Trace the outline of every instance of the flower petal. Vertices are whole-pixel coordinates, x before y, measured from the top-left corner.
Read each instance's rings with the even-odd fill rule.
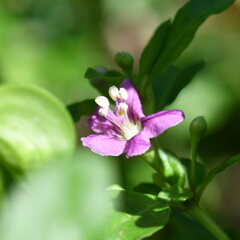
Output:
[[[99,115],[98,112],[99,112],[99,108],[97,108],[97,109],[94,113],[89,119],[88,122],[88,126],[96,133],[103,133],[107,135],[116,135],[116,130],[117,130],[115,125],[109,121],[104,117]]]
[[[127,142],[125,150],[126,154],[127,159],[128,158],[133,156],[140,155],[146,152],[150,147],[151,146],[150,141],[147,137],[146,139],[141,133],[132,138]]]
[[[120,88],[124,88],[127,90],[128,94],[128,98],[125,102],[128,106],[128,114],[129,118],[135,121],[139,120],[140,118],[144,116],[142,108],[142,105],[139,96],[130,79],[125,79],[123,83],[120,86]]]
[[[81,139],[83,146],[90,148],[92,151],[98,154],[105,156],[118,156],[122,154],[124,150],[126,145],[126,141],[115,138],[114,137],[100,134],[93,134]]]
[[[142,124],[143,130],[142,128],[142,133],[145,137],[149,138],[153,138],[157,136],[162,133],[169,128],[174,126],[178,124],[182,121],[183,121],[185,117],[183,112],[179,110],[168,110],[166,111],[161,111],[157,113],[153,114],[147,116],[142,118]]]

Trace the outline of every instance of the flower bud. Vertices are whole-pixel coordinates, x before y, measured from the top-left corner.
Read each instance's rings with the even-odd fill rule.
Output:
[[[113,86],[109,88],[109,94],[111,98],[115,101],[116,101],[119,96],[119,91],[117,87],[115,86]]]
[[[98,96],[95,100],[95,101],[100,107],[105,108],[109,108],[110,103],[109,102],[109,101],[106,97],[102,96]]]
[[[115,63],[123,70],[127,73],[132,73],[134,60],[132,56],[127,52],[118,52],[115,56]]]
[[[191,122],[189,130],[190,130],[191,137],[196,139],[201,140],[204,136],[207,130],[207,124],[205,118],[203,116],[199,116],[197,117]]]

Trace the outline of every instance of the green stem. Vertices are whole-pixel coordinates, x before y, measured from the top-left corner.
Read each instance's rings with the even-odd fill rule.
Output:
[[[191,161],[191,172],[190,181],[192,190],[195,191],[196,179],[196,167],[197,151],[198,143],[195,141],[192,142],[191,151],[192,158]]]
[[[214,178],[219,174],[226,170],[234,164],[240,162],[240,154],[237,155],[232,157],[215,168],[211,170],[208,174],[203,180],[197,188],[196,191],[196,195],[197,199],[200,199],[202,195],[203,192],[207,186],[213,179]]]
[[[140,156],[137,157],[140,157],[142,159],[149,165],[159,173],[162,173],[163,171],[163,166],[161,160],[159,156],[158,149],[160,148],[156,138],[152,140],[152,145],[151,150],[150,150],[144,154]]]
[[[197,206],[193,206],[187,210],[187,212],[204,226],[217,240],[230,240],[230,239],[222,230],[210,217],[206,212],[199,207]]]

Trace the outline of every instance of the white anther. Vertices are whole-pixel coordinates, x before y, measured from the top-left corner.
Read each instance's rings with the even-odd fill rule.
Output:
[[[125,88],[120,88],[119,92],[119,96],[121,100],[127,100],[128,98],[128,93]]]
[[[127,104],[122,102],[122,103],[119,104],[118,109],[118,114],[120,115],[124,115],[122,114],[127,113],[128,107],[128,105]]]
[[[104,117],[107,116],[108,112],[108,108],[100,108],[99,111],[99,115]]]
[[[102,96],[98,96],[95,100],[95,101],[100,107],[108,109],[110,104],[109,105],[109,101],[106,97]]]
[[[115,101],[116,101],[119,96],[119,91],[117,87],[115,86],[113,86],[109,88],[109,94],[111,98]]]

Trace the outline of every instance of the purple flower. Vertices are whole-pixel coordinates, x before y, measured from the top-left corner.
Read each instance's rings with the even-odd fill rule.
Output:
[[[120,89],[114,86],[109,89],[109,95],[116,102],[114,111],[109,109],[109,102],[107,98],[102,96],[96,98],[96,102],[99,106],[97,110],[90,118],[88,122],[89,127],[96,133],[84,138],[81,138],[83,146],[88,147],[94,152],[106,156],[118,156],[125,152],[127,158],[145,153],[151,147],[150,139],[156,137],[169,128],[179,124],[184,118],[184,112],[177,110],[173,110],[161,111],[157,113],[146,116],[143,114],[141,101],[137,92],[128,78],[121,84]]]

